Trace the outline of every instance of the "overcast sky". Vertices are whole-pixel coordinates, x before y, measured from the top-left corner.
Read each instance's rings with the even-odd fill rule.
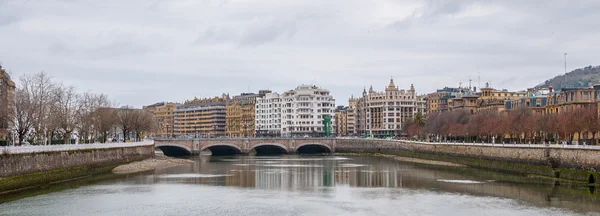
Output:
[[[15,77],[44,70],[58,81],[75,86],[81,91],[105,93],[121,105],[143,106],[159,101],[182,101],[195,96],[203,97],[269,89],[280,93],[301,84],[315,84],[331,90],[339,105],[346,104],[350,94],[359,95],[365,86],[373,85],[375,90],[382,91],[392,76],[401,89],[408,89],[413,83],[418,93],[428,93],[445,86],[467,85],[470,77],[474,86],[478,85],[478,74],[481,73],[481,85],[490,80],[493,87],[520,90],[533,86],[564,71],[564,52],[568,53],[568,69],[600,64],[600,0],[516,0],[490,1],[452,0],[443,1],[377,0],[73,0],[0,0],[0,61]]]

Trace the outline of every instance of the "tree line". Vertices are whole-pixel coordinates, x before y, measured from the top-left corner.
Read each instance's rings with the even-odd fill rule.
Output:
[[[426,120],[411,119],[403,124],[403,130],[410,138],[446,141],[501,143],[544,143],[566,141],[572,142],[576,134],[580,135],[580,140],[586,140],[590,143],[596,144],[596,135],[600,128],[600,122],[598,118],[598,109],[594,106],[579,108],[559,113],[541,115],[537,115],[527,108],[522,108],[506,112],[488,111],[483,111],[472,115],[463,110],[429,114]]]
[[[114,135],[117,129],[122,132],[124,140],[140,140],[142,132],[154,130],[156,122],[152,114],[139,109],[135,109],[130,106],[125,106],[118,108],[110,101],[106,95],[87,92],[80,93],[76,91],[74,86],[69,86],[56,82],[44,72],[21,77],[14,94],[14,99],[11,112],[13,116],[9,117],[12,129],[18,139],[19,144],[26,140],[32,140],[34,144],[47,145],[62,140],[64,144],[72,144],[72,138],[80,139],[80,143],[107,142],[110,134]]]

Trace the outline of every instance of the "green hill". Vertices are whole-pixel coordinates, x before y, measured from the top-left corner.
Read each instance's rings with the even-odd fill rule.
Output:
[[[588,66],[588,67],[577,69],[562,75],[557,76],[551,79],[547,80],[543,83],[536,86],[536,88],[547,88],[551,86],[555,89],[559,90],[563,88],[567,88],[588,87],[595,84],[600,84],[600,66]]]

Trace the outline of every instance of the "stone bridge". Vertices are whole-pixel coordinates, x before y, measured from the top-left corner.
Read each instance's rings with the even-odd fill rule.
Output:
[[[214,139],[197,138],[193,139],[154,139],[155,147],[163,151],[164,154],[168,156],[194,155],[206,150],[210,150],[213,155],[229,155],[255,153],[258,155],[279,154],[291,154],[295,153],[302,154],[327,153],[331,153],[335,152],[336,139],[330,138],[220,138]]]

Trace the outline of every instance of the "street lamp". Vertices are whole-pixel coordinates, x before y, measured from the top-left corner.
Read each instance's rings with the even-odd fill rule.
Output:
[[[197,125],[194,126],[195,132],[195,138],[198,138],[198,134]]]
[[[246,123],[244,123],[243,127],[244,125],[244,132],[243,130],[244,136],[246,139],[247,137],[247,130],[248,124]]]
[[[214,131],[213,129],[214,133],[214,138],[216,138],[217,134],[217,125],[213,125]]]
[[[169,137],[169,129],[170,125],[168,123],[166,126],[166,130],[165,137]]]

